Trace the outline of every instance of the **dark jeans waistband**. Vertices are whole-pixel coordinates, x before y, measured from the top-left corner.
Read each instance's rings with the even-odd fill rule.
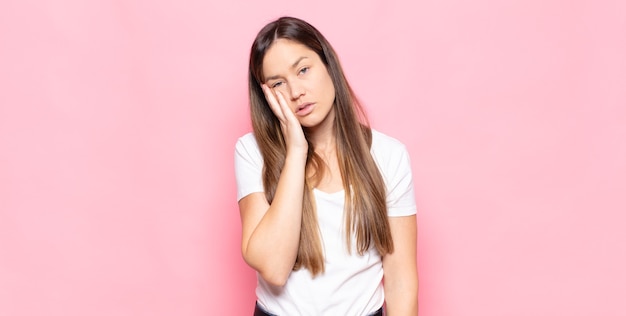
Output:
[[[256,303],[255,306],[255,308],[253,316],[278,316],[267,312],[263,309],[260,307],[258,303]],[[383,307],[381,307],[381,308],[372,314],[368,315],[369,316],[383,316]]]

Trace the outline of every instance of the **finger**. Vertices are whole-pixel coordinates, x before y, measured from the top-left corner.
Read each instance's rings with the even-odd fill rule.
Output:
[[[266,85],[265,86],[266,95],[274,113],[283,123],[285,123],[290,120],[296,120],[295,116],[293,112],[289,106],[287,100],[282,92],[278,90],[272,89]]]
[[[267,101],[270,107],[273,112],[281,121],[284,120],[284,116],[282,112],[283,112],[279,103],[274,93],[274,91],[265,84],[262,84],[262,89],[265,95]]]
[[[282,92],[279,91],[275,91],[277,99],[282,111],[283,116],[287,119],[295,119],[295,116],[293,112],[289,106]]]

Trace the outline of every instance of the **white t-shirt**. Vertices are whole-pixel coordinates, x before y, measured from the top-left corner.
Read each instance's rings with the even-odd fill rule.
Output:
[[[344,191],[329,193],[313,189],[325,258],[325,272],[313,278],[307,269],[292,271],[284,287],[275,287],[268,284],[257,274],[258,282],[256,292],[258,304],[269,313],[282,316],[287,315],[327,315],[331,316],[344,315],[364,316],[373,313],[383,305],[384,295],[382,284],[383,274],[381,256],[373,246],[362,257],[356,250],[355,236],[352,240],[352,250],[350,255],[346,249],[344,219]],[[416,210],[409,157],[406,147],[397,140],[372,129],[372,144],[371,153],[380,170],[386,185],[388,216],[406,216],[416,214]],[[238,200],[254,192],[263,192],[262,176],[263,160],[253,133],[248,133],[237,141],[235,153],[235,168]]]

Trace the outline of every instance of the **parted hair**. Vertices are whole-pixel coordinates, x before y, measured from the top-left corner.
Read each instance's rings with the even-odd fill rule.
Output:
[[[347,250],[351,251],[353,233],[356,240],[356,250],[361,256],[373,245],[382,256],[393,252],[393,242],[387,217],[386,190],[382,176],[370,152],[372,141],[372,132],[363,109],[346,79],[336,53],[324,36],[314,27],[303,20],[291,17],[282,17],[264,26],[256,37],[251,48],[249,64],[249,93],[251,118],[254,134],[263,158],[262,179],[266,198],[271,205],[286,156],[286,144],[281,130],[280,123],[268,104],[261,87],[264,82],[263,61],[265,55],[276,39],[287,39],[304,45],[319,55],[332,79],[335,91],[334,105],[336,114],[333,126],[336,142],[336,151],[345,194],[345,210],[344,214]],[[316,154],[312,143],[307,140],[309,144],[306,165],[307,176],[305,180],[301,229],[298,253],[294,265],[294,270],[306,267],[314,276],[324,271],[324,256],[312,190],[324,176],[325,164],[321,157]]]

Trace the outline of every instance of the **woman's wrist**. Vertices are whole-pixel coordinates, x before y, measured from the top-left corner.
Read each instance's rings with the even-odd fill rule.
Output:
[[[299,148],[294,148],[292,147],[287,149],[286,156],[286,161],[291,160],[302,161],[306,162],[306,160],[308,153],[308,149],[307,147]]]

